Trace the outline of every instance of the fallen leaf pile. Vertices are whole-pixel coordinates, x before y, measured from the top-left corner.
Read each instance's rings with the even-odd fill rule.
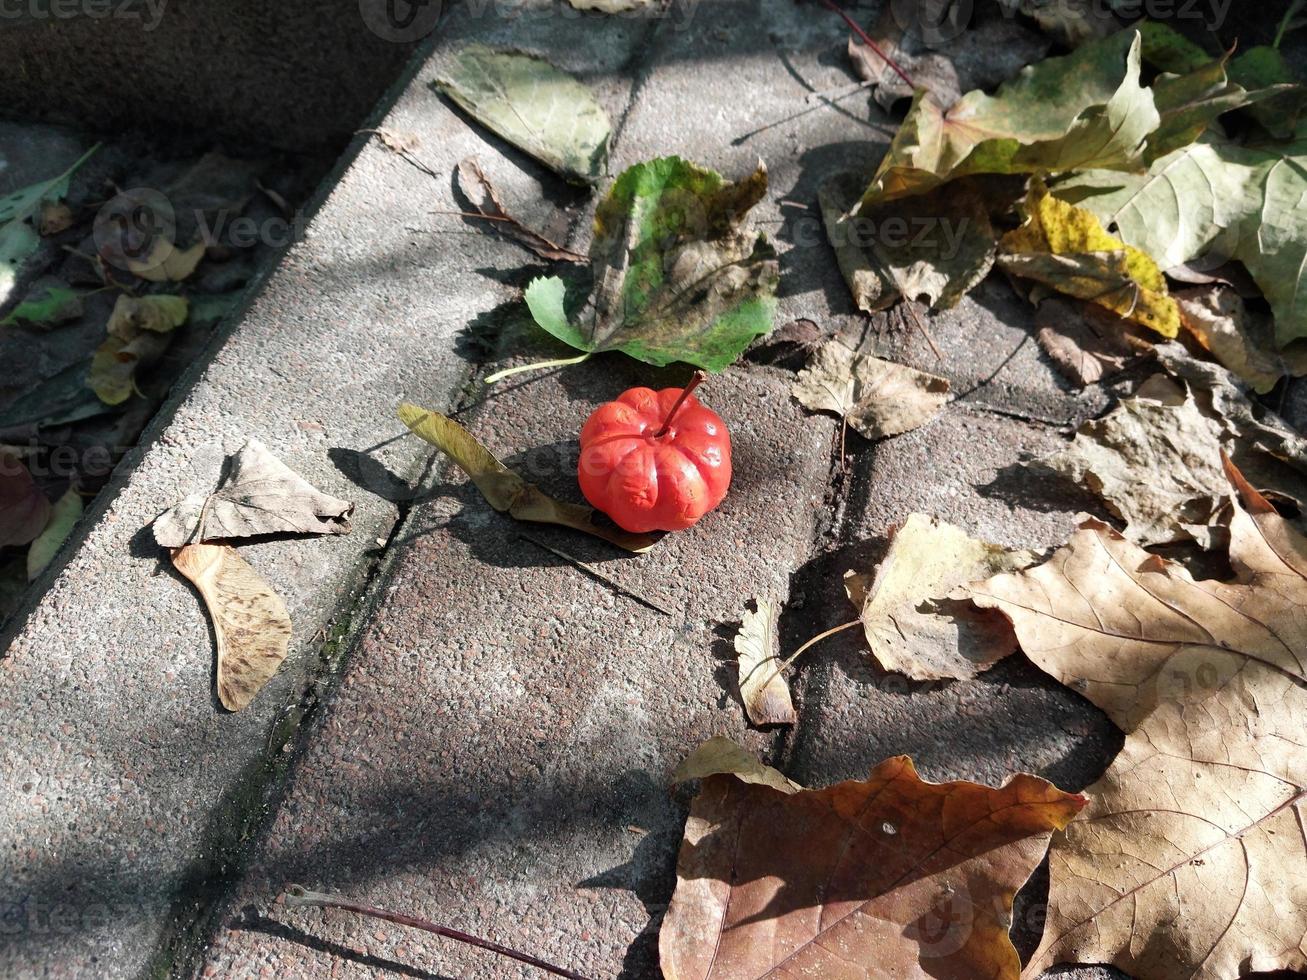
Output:
[[[1027,970],[1032,975],[1059,962],[1110,963],[1138,977],[1228,977],[1253,972],[1307,968],[1302,938],[1307,927],[1307,858],[1303,828],[1307,807],[1307,758],[1301,744],[1307,709],[1307,538],[1295,530],[1227,463],[1226,472],[1239,490],[1230,527],[1231,582],[1196,581],[1180,566],[1150,555],[1101,523],[1089,521],[1045,565],[997,577],[968,590],[978,606],[999,610],[1011,620],[1023,650],[1036,665],[1094,702],[1126,733],[1125,745],[1103,778],[1088,789],[1089,807],[1052,843],[1049,908],[1044,937]]]

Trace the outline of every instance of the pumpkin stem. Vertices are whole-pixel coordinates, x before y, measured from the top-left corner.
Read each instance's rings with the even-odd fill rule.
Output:
[[[653,438],[658,438],[666,434],[675,416],[685,401],[691,394],[707,377],[706,373],[701,370],[697,370],[668,412],[660,428],[653,434]]]

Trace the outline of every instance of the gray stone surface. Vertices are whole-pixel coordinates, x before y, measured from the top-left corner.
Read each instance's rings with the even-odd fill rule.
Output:
[[[456,208],[449,180],[452,164],[476,152],[510,200],[539,201],[539,188],[422,83],[409,87],[385,124],[421,134],[420,154],[440,163],[436,180],[371,142],[342,177],[299,242],[211,358],[179,386],[186,394],[164,411],[89,514],[75,554],[34,609],[9,631],[0,668],[0,820],[7,844],[0,859],[0,974],[126,977],[171,960],[170,944],[188,935],[205,897],[230,867],[282,760],[281,744],[314,694],[316,679],[334,647],[325,638],[349,627],[349,613],[398,514],[396,502],[427,455],[412,441],[390,442],[401,429],[392,409],[404,397],[447,408],[461,388],[468,369],[458,337],[466,324],[515,295],[508,282],[525,263],[522,251],[456,219],[427,216],[427,210]],[[291,653],[281,673],[245,712],[231,716],[216,709],[212,693],[212,637],[197,598],[161,559],[145,527],[183,495],[214,485],[222,459],[254,435],[312,482],[358,502],[353,535],[343,538],[267,542],[244,547],[243,555],[285,598],[296,626]],[[616,117],[626,98],[619,75],[625,26],[580,40],[560,21],[539,33],[552,58],[614,79],[600,93]],[[540,204],[523,212],[537,218],[548,208]]]

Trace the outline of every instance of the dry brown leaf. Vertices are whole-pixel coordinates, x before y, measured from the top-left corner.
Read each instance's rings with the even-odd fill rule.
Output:
[[[234,539],[271,534],[347,534],[351,529],[349,517],[354,508],[353,503],[318,490],[274,456],[260,441],[252,439],[230,460],[230,472],[217,491],[207,497],[201,494],[191,495],[156,519],[153,526],[154,537],[159,546],[173,548],[191,543],[222,539]]]
[[[397,411],[398,417],[413,433],[446,453],[466,474],[493,508],[520,520],[561,525],[585,532],[637,553],[649,550],[658,541],[655,536],[627,532],[617,527],[596,523],[597,511],[591,507],[560,501],[546,494],[536,485],[528,482],[501,462],[460,425],[442,414],[402,402]]]
[[[737,654],[740,696],[749,719],[754,725],[794,724],[797,720],[789,689],[780,669],[779,644],[776,633],[779,610],[778,604],[771,599],[755,599],[756,611],[746,610],[739,631],[734,639],[734,648]]]
[[[506,211],[494,187],[484,173],[475,158],[467,157],[459,163],[456,171],[459,189],[476,211],[490,221],[496,229],[545,259],[583,263],[588,261],[588,257],[556,244],[537,232],[527,227]]]
[[[174,565],[199,591],[209,613],[217,642],[217,685],[219,700],[228,710],[237,711],[245,707],[277,670],[287,654],[291,631],[291,623],[284,602],[229,545],[192,544],[174,551],[172,557]]]
[[[857,607],[870,651],[885,670],[897,671],[918,680],[971,678],[1016,650],[1015,638],[1004,620],[951,596],[957,588],[1001,572],[1023,569],[1039,559],[1035,552],[1008,549],[968,536],[961,528],[916,512],[892,533],[890,547],[873,574],[847,573],[844,579],[850,600]]]
[[[1172,293],[1180,309],[1183,327],[1219,362],[1244,381],[1259,394],[1269,393],[1285,374],[1296,376],[1307,374],[1307,345],[1294,345],[1285,352],[1276,351],[1273,337],[1274,329],[1269,317],[1256,315],[1249,311],[1236,291],[1212,285]]]
[[[853,428],[870,440],[904,433],[925,424],[936,416],[948,401],[949,382],[945,379],[869,355],[856,353],[838,341],[831,341],[818,349],[808,367],[801,371],[791,390],[800,403],[812,411],[829,411],[844,417]]]
[[[673,775],[673,782],[680,783],[719,774],[730,774],[747,783],[768,786],[783,793],[792,793],[802,790],[802,786],[787,778],[777,770],[760,762],[757,758],[729,738],[717,735],[703,743],[681,762]]]
[[[33,479],[28,467],[18,457],[7,451],[0,451],[0,547],[29,544],[40,535],[50,521],[52,505]]]
[[[973,601],[1007,614],[1029,659],[1103,709],[1127,735],[1122,751],[1102,779],[1088,790],[1091,806],[1052,844],[1050,898],[1044,939],[1026,970],[1030,977],[1059,962],[1109,963],[1142,980],[1214,980],[1253,972],[1307,968],[1307,856],[1303,837],[1307,756],[1303,748],[1303,721],[1307,713],[1307,542],[1232,467],[1227,468],[1244,506],[1233,500],[1230,558],[1237,577],[1232,582],[1194,581],[1183,567],[1150,555],[1099,522],[1089,521],[1044,566],[972,586]]]
[[[1217,461],[1224,449],[1260,490],[1302,503],[1307,494],[1307,442],[1272,415],[1256,409],[1221,366],[1196,360],[1175,343],[1157,346],[1156,357],[1182,381],[1156,374],[1106,416],[1083,424],[1068,447],[1040,463],[1099,494],[1112,512],[1127,522],[1126,535],[1143,545],[1193,540],[1211,546],[1210,526],[1223,526],[1228,516],[1228,484]]]
[[[1008,936],[1013,896],[1042,859],[1052,830],[1064,827],[1086,802],[1032,775],[1016,775],[999,790],[968,782],[931,783],[920,780],[908,756],[898,756],[878,764],[866,781],[847,781],[823,789],[782,792],[728,775],[709,775],[691,806],[677,868],[677,887],[660,933],[661,966],[667,980],[778,980],[783,977],[817,977],[827,980],[987,977],[1016,980],[1019,958]]]
[[[1121,370],[1129,363],[1152,347],[1137,325],[1093,304],[1048,297],[1040,303],[1036,312],[1037,340],[1061,374],[1082,387],[1099,381]]]

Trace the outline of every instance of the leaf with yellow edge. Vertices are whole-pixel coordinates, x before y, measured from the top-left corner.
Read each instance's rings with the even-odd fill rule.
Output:
[[[1169,295],[1162,271],[1147,254],[1111,236],[1091,212],[1052,196],[1042,182],[1032,178],[1026,206],[1027,222],[1001,238],[999,263],[1012,274],[1037,280],[1063,293],[1088,300],[1149,328],[1166,337],[1176,337],[1180,327],[1180,312],[1173,298]]]
[[[598,511],[590,507],[557,500],[507,467],[475,439],[465,428],[442,414],[402,402],[397,411],[398,417],[413,433],[446,453],[466,474],[492,507],[519,520],[560,525],[583,531],[633,552],[643,552],[653,547],[657,539],[649,535],[635,534],[594,522]]]
[[[127,258],[127,268],[135,275],[150,282],[180,282],[192,275],[206,251],[206,244],[201,240],[184,249],[179,248],[166,238],[160,237],[155,240],[150,252],[140,259]]]
[[[1046,931],[1025,972],[1032,979],[1057,962],[1111,964],[1140,980],[1221,980],[1250,973],[1307,968],[1307,856],[1303,831],[1307,807],[1307,753],[1303,749],[1303,720],[1307,715],[1307,543],[1227,461],[1226,474],[1237,490],[1229,543],[1233,581],[1195,581],[1183,567],[1143,551],[1100,522],[1088,521],[1047,563],[1026,572],[1002,575],[970,588],[973,602],[1009,616],[1025,653],[1037,666],[1097,704],[1126,734],[1123,748],[1102,779],[1086,790],[1091,802],[1083,815],[1052,841]]]
[[[210,616],[217,642],[217,689],[220,702],[229,710],[237,711],[245,707],[275,673],[287,654],[291,632],[291,622],[283,601],[229,545],[191,544],[172,552],[173,564],[195,587],[202,597]]]

